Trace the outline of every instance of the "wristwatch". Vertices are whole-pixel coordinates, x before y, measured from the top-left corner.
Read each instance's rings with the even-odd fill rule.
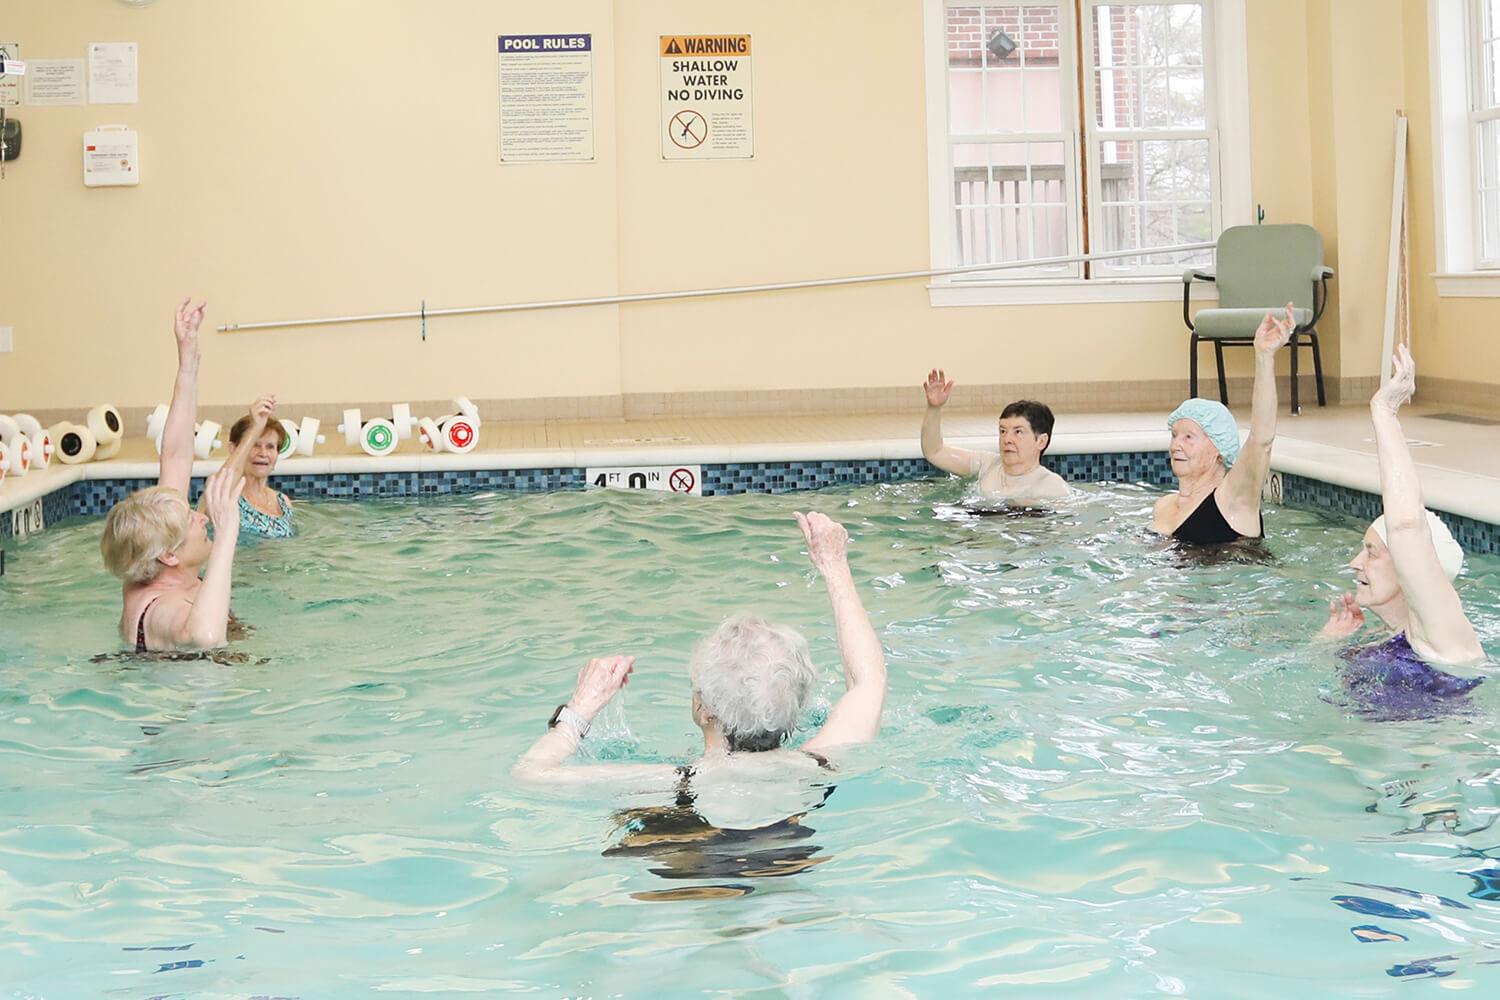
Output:
[[[554,712],[548,722],[548,729],[555,728],[560,722],[568,725],[576,730],[581,738],[586,736],[590,727],[589,723],[565,703],[559,705]]]

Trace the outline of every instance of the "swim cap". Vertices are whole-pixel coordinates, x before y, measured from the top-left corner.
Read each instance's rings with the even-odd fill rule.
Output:
[[[1447,526],[1428,508],[1425,512],[1434,547],[1441,567],[1450,581],[1456,578],[1464,564],[1464,553],[1460,545],[1456,542]],[[1387,531],[1384,513],[1369,526],[1380,536],[1382,541],[1388,545]]]
[[[1171,413],[1167,420],[1167,426],[1170,431],[1177,420],[1186,418],[1198,423],[1217,448],[1227,467],[1232,467],[1240,451],[1239,433],[1234,417],[1222,403],[1195,397],[1187,400]]]

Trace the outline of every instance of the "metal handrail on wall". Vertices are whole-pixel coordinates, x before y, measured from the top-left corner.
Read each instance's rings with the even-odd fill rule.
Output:
[[[438,309],[428,309],[424,301],[420,310],[304,319],[225,324],[217,327],[219,333],[406,319],[422,320],[424,338],[426,320],[430,318],[593,306],[848,285],[1003,270],[1014,268],[1034,268],[1082,262],[1186,252],[1215,248],[1213,241],[1164,247],[1138,248],[1126,250],[944,268],[715,288],[517,303],[500,305]]]

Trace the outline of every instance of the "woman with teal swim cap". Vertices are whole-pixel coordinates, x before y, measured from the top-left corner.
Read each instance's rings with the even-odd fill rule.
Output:
[[[1188,399],[1169,416],[1171,469],[1178,480],[1178,489],[1159,500],[1154,507],[1151,529],[1175,539],[1197,544],[1219,544],[1263,536],[1259,505],[1263,482],[1269,470],[1271,448],[1276,428],[1275,353],[1288,342],[1295,327],[1292,304],[1288,302],[1283,319],[1267,313],[1255,334],[1255,368],[1249,434],[1242,447],[1234,417],[1222,403],[1199,398]]]

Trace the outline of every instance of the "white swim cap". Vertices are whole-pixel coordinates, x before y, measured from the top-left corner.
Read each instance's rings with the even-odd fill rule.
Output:
[[[1447,526],[1428,508],[1425,512],[1438,560],[1445,574],[1450,581],[1456,578],[1464,565],[1464,553],[1460,545],[1456,542]],[[1383,542],[1388,543],[1385,515],[1381,514],[1370,526],[1380,537]]]

